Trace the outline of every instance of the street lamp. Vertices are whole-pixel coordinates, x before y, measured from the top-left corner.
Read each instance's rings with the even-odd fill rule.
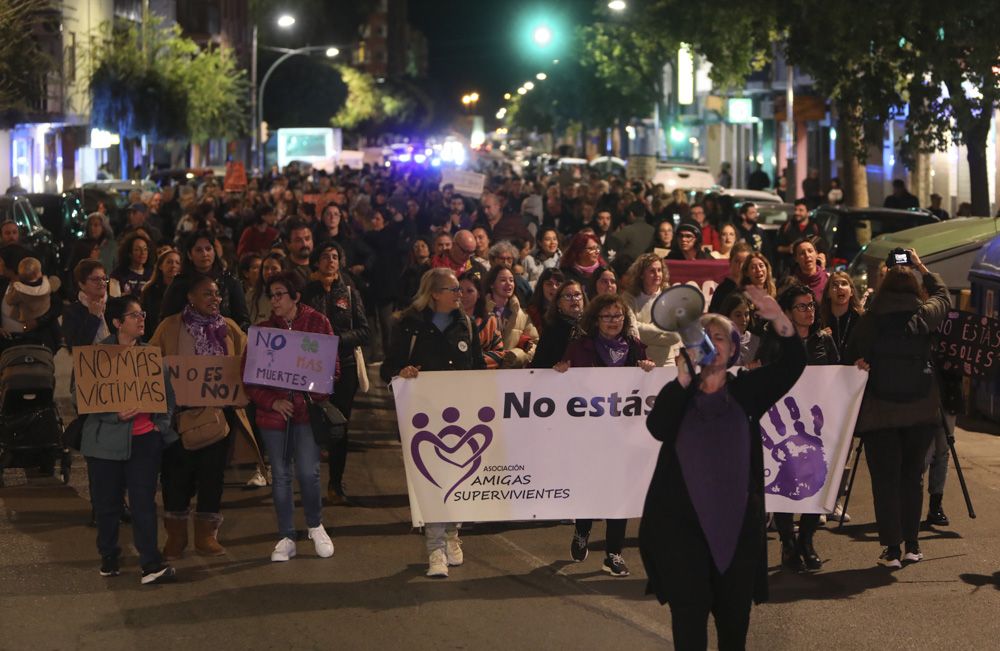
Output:
[[[607,5],[608,8],[613,11],[618,12],[624,11],[627,7],[626,1],[622,0],[611,0]]]
[[[308,46],[294,49],[280,48],[266,48],[283,53],[267,70],[260,84],[257,94],[257,113],[255,119],[255,139],[258,143],[257,152],[257,166],[263,173],[264,161],[264,149],[259,142],[260,136],[260,125],[263,120],[263,100],[267,82],[276,68],[287,59],[297,55],[322,51],[331,59],[339,54],[339,49],[331,45],[321,45],[317,46]]]
[[[529,91],[534,89],[535,85],[533,82],[529,81],[523,84],[523,88],[524,88]]]
[[[282,28],[288,28],[294,25],[296,21],[295,17],[288,14],[282,14],[277,20],[277,25]]]
[[[546,25],[540,25],[535,27],[532,33],[532,39],[537,46],[541,47],[546,47],[551,43],[553,35],[551,29]]]
[[[528,92],[526,88],[523,86],[517,89],[517,91],[516,91],[518,95],[524,95]]]
[[[539,72],[535,76],[537,80],[542,81],[543,81],[547,79],[547,75],[543,72]]]
[[[258,32],[258,26],[254,24],[252,32],[251,82],[251,113],[253,140],[251,148],[254,163],[257,163],[261,148],[260,137],[261,124],[258,119],[257,102]],[[288,14],[282,14],[275,23],[282,29],[288,29],[296,23],[295,18]]]

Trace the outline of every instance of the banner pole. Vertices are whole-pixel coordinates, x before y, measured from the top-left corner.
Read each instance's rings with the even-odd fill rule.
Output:
[[[861,455],[863,450],[863,439],[859,439],[855,452],[854,461],[852,465],[850,477],[845,495],[842,511],[845,515],[847,513],[848,505],[857,473]],[[841,516],[837,529],[841,529],[844,524],[845,518]]]

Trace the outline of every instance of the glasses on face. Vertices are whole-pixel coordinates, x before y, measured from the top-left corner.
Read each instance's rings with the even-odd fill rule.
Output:
[[[276,299],[280,299],[290,294],[287,292],[277,291],[278,292],[273,292],[269,294],[269,298],[272,300]]]
[[[600,314],[599,318],[602,322],[609,323],[613,323],[625,320],[624,319],[624,313],[617,313],[615,314]]]
[[[462,291],[460,286],[449,287],[439,288],[437,291],[441,292],[446,291],[452,292],[454,294],[458,294]]]
[[[589,253],[599,253],[600,251],[600,247],[596,246],[589,246],[584,249],[584,250]]]
[[[582,301],[584,295],[578,292],[576,293],[566,293],[561,296],[560,299],[570,302],[575,302]]]
[[[96,276],[92,277],[88,277],[87,280],[88,282],[97,283],[101,283],[106,284],[109,282],[109,278],[106,276]]]
[[[497,258],[498,263],[510,266],[513,264],[514,258],[511,256],[501,256]]]
[[[148,314],[144,311],[140,311],[130,312],[123,315],[124,318],[133,318],[138,320],[145,319]]]
[[[804,312],[815,311],[817,307],[816,302],[811,302],[809,303],[797,304],[793,306],[793,309],[799,312]]]

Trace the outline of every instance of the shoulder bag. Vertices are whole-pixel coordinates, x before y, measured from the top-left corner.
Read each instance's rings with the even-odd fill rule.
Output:
[[[340,410],[328,400],[316,401],[308,394],[306,394],[307,407],[312,431],[315,442],[322,449],[327,449],[332,442],[341,440],[345,437],[347,420]]]

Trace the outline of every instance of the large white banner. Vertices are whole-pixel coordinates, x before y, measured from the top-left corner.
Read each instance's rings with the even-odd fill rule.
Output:
[[[639,516],[661,444],[645,429],[645,418],[661,388],[676,376],[675,367],[644,371],[633,368],[570,369],[565,375],[552,370],[521,370],[426,372],[411,380],[397,378],[393,383],[413,525],[435,522],[630,518]],[[851,367],[809,367],[792,391],[761,421],[765,431],[765,481],[768,510],[798,512],[829,512],[833,507],[867,375]]]

